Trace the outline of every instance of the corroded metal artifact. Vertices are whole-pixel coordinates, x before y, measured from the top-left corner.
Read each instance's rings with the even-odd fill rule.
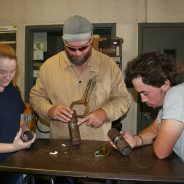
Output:
[[[111,128],[108,133],[108,135],[112,142],[116,145],[118,150],[122,155],[126,156],[130,154],[132,150],[131,146],[129,145],[127,141],[123,138],[118,130],[114,128]]]

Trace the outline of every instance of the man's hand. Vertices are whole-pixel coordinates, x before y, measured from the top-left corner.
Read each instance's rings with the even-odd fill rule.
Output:
[[[120,133],[121,133],[122,138],[124,138],[132,148],[136,147],[137,143],[136,136],[134,136],[125,131],[121,131]],[[117,146],[112,142],[113,141],[109,139],[109,141],[112,147],[115,147],[113,148],[117,149]]]
[[[73,112],[69,107],[62,105],[57,105],[53,106],[53,107],[49,109],[48,113],[48,117],[51,119],[65,122],[71,121],[70,120],[72,116]]]
[[[122,131],[120,132],[122,136],[129,144],[132,148],[136,147],[137,146],[137,142],[140,140],[137,140],[137,137],[130,134],[126,131]]]
[[[77,124],[80,125],[84,123],[86,123],[86,125],[96,128],[98,128],[103,125],[103,123],[107,120],[107,116],[105,111],[102,109],[98,109],[94,111],[93,111],[90,113],[84,118],[83,117],[80,121],[79,120]]]

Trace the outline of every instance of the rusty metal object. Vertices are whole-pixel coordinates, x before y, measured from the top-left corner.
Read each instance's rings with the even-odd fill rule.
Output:
[[[35,132],[36,132],[36,125],[38,118],[37,114],[35,113],[30,103],[26,103],[25,106],[26,104],[26,108],[24,112],[24,117],[27,127]]]
[[[77,117],[75,109],[73,112],[74,112],[72,116],[72,117],[68,123],[69,132],[70,136],[70,141],[71,145],[80,145],[81,138],[80,135],[79,126],[77,124]]]
[[[81,99],[73,102],[71,103],[70,107],[72,110],[74,106],[78,105],[82,105],[86,107],[85,112],[83,114],[79,115],[77,113],[77,118],[83,118],[89,111],[89,98],[91,94],[91,93],[94,88],[96,84],[96,76],[91,79],[89,81],[83,95]]]
[[[80,145],[80,139],[81,141],[79,127],[77,124],[77,118],[83,118],[89,111],[89,98],[92,91],[96,84],[96,77],[95,77],[91,79],[90,79],[87,85],[86,90],[85,90],[83,95],[81,99],[73,102],[71,103],[70,107],[73,111],[74,112],[72,117],[70,121],[68,123],[69,132],[70,136],[70,141],[71,145]],[[86,108],[83,114],[79,115],[77,114],[75,110],[73,110],[73,107],[77,105],[82,105],[86,107]]]
[[[132,152],[132,148],[131,147],[125,139],[123,138],[118,130],[114,128],[111,128],[108,133],[108,135],[112,142],[116,145],[118,150],[123,156],[127,156],[128,155]]]
[[[34,135],[32,130],[30,129],[27,129],[23,130],[21,137],[21,139],[25,142],[31,141],[33,139]]]

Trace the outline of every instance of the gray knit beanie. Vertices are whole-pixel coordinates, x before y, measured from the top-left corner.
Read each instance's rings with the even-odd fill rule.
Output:
[[[76,15],[69,18],[64,22],[63,33],[63,37],[62,37],[64,41],[78,41],[87,40],[91,38],[93,31],[93,27],[91,23],[85,18],[81,16],[77,15]]]

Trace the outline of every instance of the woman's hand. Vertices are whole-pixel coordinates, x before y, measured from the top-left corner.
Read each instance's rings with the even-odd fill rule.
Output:
[[[33,142],[34,142],[36,138],[36,134],[34,132],[33,135],[34,133],[33,139],[28,142],[23,142],[23,140],[21,138],[22,133],[22,129],[20,128],[15,138],[14,139],[13,144],[12,142],[13,151],[17,151],[23,149],[29,148]]]

